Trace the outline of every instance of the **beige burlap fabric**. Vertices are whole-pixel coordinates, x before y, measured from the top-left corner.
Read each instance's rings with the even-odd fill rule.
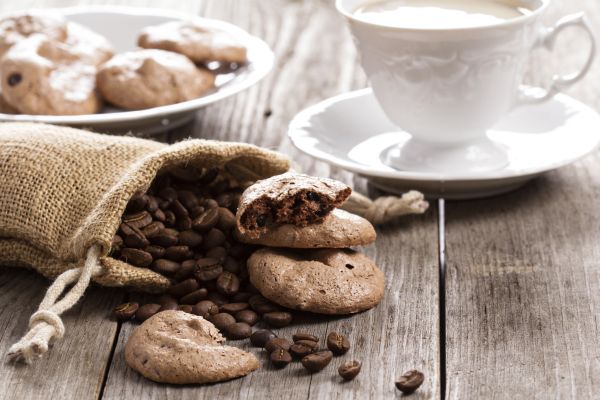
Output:
[[[106,136],[70,128],[28,123],[0,123],[0,252],[0,266],[30,266],[48,278],[54,278],[66,271],[51,287],[38,312],[32,316],[29,334],[10,350],[13,357],[28,361],[46,351],[48,342],[62,335],[64,329],[58,315],[75,303],[82,294],[90,279],[104,286],[126,286],[153,292],[164,290],[170,284],[166,278],[148,269],[138,268],[108,257],[112,238],[117,230],[127,202],[134,194],[146,191],[159,170],[166,170],[177,166],[221,167],[241,180],[255,180],[282,173],[288,169],[288,161],[283,155],[246,144],[199,140],[190,140],[170,145],[129,137]],[[63,300],[58,300],[63,291],[72,283],[76,284]]]

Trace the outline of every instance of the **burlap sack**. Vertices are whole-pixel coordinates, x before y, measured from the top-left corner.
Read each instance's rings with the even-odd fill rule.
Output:
[[[128,200],[135,194],[146,191],[159,170],[164,170],[178,166],[220,167],[240,180],[255,180],[285,172],[290,164],[283,155],[247,144],[199,140],[190,140],[171,145],[136,138],[101,135],[75,129],[41,124],[19,123],[3,123],[0,127],[0,266],[30,266],[48,278],[60,276],[52,285],[38,312],[32,316],[29,333],[11,349],[12,357],[28,360],[45,352],[49,341],[62,335],[64,331],[59,315],[74,304],[82,295],[90,280],[106,286],[125,286],[152,292],[164,290],[170,283],[166,278],[148,269],[136,267],[108,257],[112,238],[117,230]],[[56,301],[70,283],[76,283],[61,301]]]

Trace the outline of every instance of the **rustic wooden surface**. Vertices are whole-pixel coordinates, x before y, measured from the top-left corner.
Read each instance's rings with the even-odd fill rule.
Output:
[[[426,216],[411,218],[378,230],[378,242],[364,250],[386,271],[386,298],[376,309],[350,318],[316,318],[302,315],[298,324],[280,331],[286,336],[300,327],[322,336],[333,329],[349,334],[355,346],[344,359],[356,358],[363,362],[363,371],[354,382],[341,383],[335,372],[339,358],[321,374],[307,375],[298,364],[277,372],[267,365],[244,379],[204,387],[157,385],[139,376],[124,365],[122,349],[134,325],[115,323],[106,318],[113,306],[129,295],[117,290],[93,288],[76,308],[65,315],[67,334],[44,359],[31,368],[0,363],[0,399],[42,398],[81,399],[162,398],[177,399],[207,398],[375,399],[400,397],[392,381],[406,369],[419,368],[427,374],[426,384],[411,398],[492,399],[597,398],[600,388],[600,351],[598,347],[600,311],[600,249],[595,241],[600,229],[600,218],[594,208],[600,189],[599,158],[597,154],[581,162],[545,176],[513,194],[486,200],[446,203],[445,216],[434,207]],[[200,112],[195,122],[162,138],[172,141],[191,136],[251,142],[290,154],[301,171],[345,180],[366,193],[365,181],[299,154],[284,136],[289,119],[301,109],[326,97],[366,85],[366,81],[356,62],[356,54],[342,20],[333,12],[332,1],[252,0],[173,1],[164,0],[110,1],[114,3],[164,7],[231,21],[268,41],[277,55],[276,68],[263,82],[247,91]],[[4,352],[22,334],[48,283],[31,272],[20,270],[0,271],[0,351]],[[557,53],[535,52],[529,80],[542,85],[554,71],[577,67],[584,44],[577,32],[570,32],[557,44]],[[593,0],[555,0],[546,17],[550,22],[570,11],[585,10],[599,27],[600,3]],[[600,110],[599,84],[600,62],[596,64],[588,80],[567,92]],[[109,1],[25,0],[0,3],[0,11],[37,6],[58,6],[105,3]],[[438,277],[438,227],[445,226],[447,278],[440,294]],[[439,298],[445,299],[441,314],[438,307]]]
[[[264,399],[287,397],[291,399],[307,399],[336,398],[340,399],[393,398],[396,394],[394,380],[406,370],[416,368],[426,372],[427,380],[414,399],[436,398],[440,396],[438,285],[438,252],[436,207],[425,216],[410,218],[379,231],[378,243],[365,250],[386,273],[386,297],[376,309],[348,318],[324,318],[304,317],[299,323],[279,332],[289,336],[298,329],[308,330],[324,338],[329,331],[336,330],[348,334],[353,344],[351,351],[343,358],[336,358],[326,370],[310,376],[297,362],[283,371],[273,370],[265,360],[265,355],[254,349],[265,366],[246,378],[204,387],[178,387],[155,384],[141,377],[125,365],[122,352],[124,344],[135,325],[122,324],[117,335],[110,320],[97,334],[109,342],[103,349],[105,356],[95,372],[81,371],[82,377],[72,372],[73,379],[84,388],[65,388],[61,397],[78,399],[97,398],[99,393],[90,389],[89,380],[97,379],[98,386],[102,383],[111,340],[115,340],[116,346],[101,394],[106,399],[136,398],[177,399],[247,398]],[[195,123],[170,134],[168,139],[173,141],[190,135],[225,140],[240,140],[283,151],[293,158],[297,168],[307,173],[338,178],[352,184],[359,190],[365,191],[365,182],[345,172],[333,170],[329,167],[297,152],[285,136],[288,122],[301,109],[324,98],[366,85],[365,77],[357,66],[355,50],[342,21],[327,1],[248,1],[172,2],[163,0],[130,2],[126,4],[165,6],[230,21],[265,39],[277,54],[277,64],[271,74],[259,85],[235,97],[199,112]],[[363,361],[363,370],[358,380],[343,384],[336,370],[342,360],[357,359]],[[78,327],[68,332],[66,337],[77,336],[82,345],[101,347],[93,338],[86,339],[87,322],[68,312],[65,320]],[[27,317],[40,299],[30,300],[24,295],[21,299],[30,305],[10,340],[3,340],[2,345],[7,346],[24,330]],[[44,359],[45,364],[60,370],[63,362],[57,348]],[[7,387],[13,384],[12,378],[4,376],[4,370],[12,371],[12,365],[3,365],[0,369],[0,378]],[[29,4],[57,6],[73,4],[67,1],[40,1]],[[7,316],[19,309],[14,303],[0,303]],[[38,277],[35,288],[39,293],[45,288],[46,283]],[[49,385],[61,386],[68,382],[62,375]],[[108,316],[111,306],[98,307],[96,312]],[[34,389],[22,384],[20,393],[26,396]],[[82,349],[73,347],[70,359],[75,360]],[[17,398],[17,393],[0,393],[0,398]],[[12,272],[19,278],[31,280],[30,274]],[[27,377],[31,370],[22,367],[21,376]]]

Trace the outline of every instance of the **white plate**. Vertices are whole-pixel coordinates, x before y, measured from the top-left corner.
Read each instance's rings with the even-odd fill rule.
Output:
[[[456,199],[484,197],[502,193],[518,188],[529,180],[546,172],[574,162],[594,150],[600,142],[600,116],[592,109],[562,93],[545,103],[518,108],[503,118],[489,133],[490,138],[506,147],[509,157],[509,163],[506,167],[490,172],[457,175],[445,171],[427,172],[397,170],[382,163],[388,148],[409,140],[409,135],[401,131],[387,119],[369,88],[334,97],[308,108],[297,115],[290,124],[288,135],[296,147],[313,157],[369,178],[374,185],[389,191],[398,193],[410,189],[418,189],[433,197]]]
[[[87,6],[79,7],[45,10],[60,13],[68,20],[80,23],[101,34],[109,40],[118,53],[135,49],[138,34],[144,27],[175,20],[186,20],[197,18],[210,25],[219,27],[240,36],[248,50],[249,62],[231,73],[218,75],[214,91],[197,99],[170,105],[135,111],[124,111],[115,108],[107,107],[99,114],[68,116],[27,115],[22,114],[14,115],[0,113],[0,122],[15,121],[41,122],[89,128],[97,131],[119,133],[129,132],[151,134],[174,128],[192,119],[198,109],[233,95],[255,84],[265,76],[273,66],[274,56],[268,45],[260,39],[231,24],[219,20],[203,19],[192,15],[159,9],[111,6]]]

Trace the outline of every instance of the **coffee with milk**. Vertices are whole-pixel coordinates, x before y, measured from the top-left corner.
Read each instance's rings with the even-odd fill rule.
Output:
[[[516,2],[487,0],[480,1],[466,0],[382,0],[378,1],[367,1],[354,10],[354,15],[357,19],[376,24],[388,26],[406,28],[439,29],[450,29],[474,27],[479,27],[503,22],[507,20],[530,14],[533,11]]]

